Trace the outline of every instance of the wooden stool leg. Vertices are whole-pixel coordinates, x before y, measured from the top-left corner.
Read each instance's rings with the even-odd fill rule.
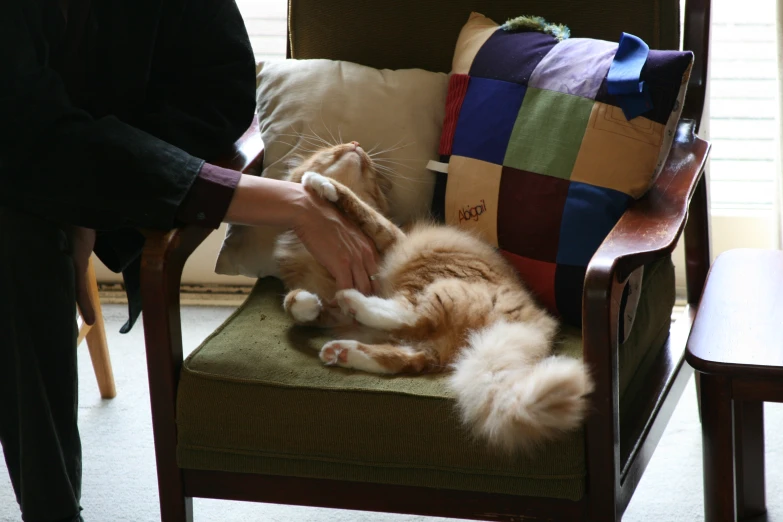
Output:
[[[104,320],[101,309],[97,283],[92,260],[90,260],[88,272],[88,283],[90,287],[91,299],[95,309],[96,317],[95,324],[91,327],[86,335],[86,339],[98,385],[102,398],[108,399],[116,397],[116,391],[106,335]]]
[[[735,522],[735,506],[732,403],[731,392],[731,381],[727,377],[707,374],[701,374],[701,389],[702,434],[703,450],[704,498],[705,522]]]
[[[763,403],[756,401],[742,401],[734,400],[734,450],[735,458],[737,515],[739,520],[746,518],[760,515],[766,512],[765,499],[764,425],[763,418]]]

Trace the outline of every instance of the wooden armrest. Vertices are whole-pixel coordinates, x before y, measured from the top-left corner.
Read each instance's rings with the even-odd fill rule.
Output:
[[[591,468],[591,477],[598,477],[590,486],[596,489],[613,492],[622,475],[621,448],[620,436],[621,432],[619,405],[619,325],[621,302],[625,282],[634,269],[672,252],[686,224],[690,202],[699,187],[709,150],[709,144],[694,135],[694,120],[681,121],[670,153],[663,170],[649,193],[629,208],[600,247],[589,263],[585,280],[582,311],[583,357],[590,370],[594,383],[591,404],[591,414],[587,420],[587,447],[589,455],[602,455],[615,462],[614,469],[597,469],[604,464],[588,464]],[[671,368],[677,368],[677,363],[673,363],[667,376],[662,374],[661,389],[668,389],[676,376]],[[706,212],[706,191],[698,189],[700,208]],[[665,394],[652,398],[658,402]],[[605,462],[599,458],[593,462]]]
[[[689,203],[703,172],[710,147],[709,143],[695,136],[692,121],[682,121],[679,127],[670,153],[660,175],[653,186],[645,196],[633,204],[624,214],[592,258],[587,270],[586,287],[597,271],[612,271],[619,282],[625,281],[635,269],[673,252],[687,219]]]
[[[239,171],[245,173],[257,167],[260,167],[263,159],[264,148],[259,125],[258,116],[255,115],[250,126],[240,138],[235,142],[232,154],[223,160],[214,163],[221,167]]]
[[[159,484],[180,483],[181,472],[174,461],[166,457],[176,452],[177,439],[176,422],[176,399],[180,370],[183,363],[183,354],[179,298],[182,270],[187,259],[213,230],[189,225],[169,231],[145,231],[146,241],[142,257],[141,276],[143,317],[149,385]],[[217,165],[245,172],[261,163],[264,149],[257,118],[254,118],[252,125],[236,143],[232,154]],[[184,492],[180,490],[176,494],[184,499]]]

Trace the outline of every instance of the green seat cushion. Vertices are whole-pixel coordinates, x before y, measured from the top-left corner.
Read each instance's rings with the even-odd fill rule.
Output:
[[[346,369],[323,367],[316,352],[328,338],[323,331],[294,326],[282,310],[283,287],[276,279],[260,279],[243,305],[184,361],[177,399],[178,463],[183,468],[256,473],[410,485],[579,500],[585,491],[585,459],[583,431],[576,431],[545,445],[532,455],[511,457],[489,450],[482,442],[473,440],[458,419],[444,375],[404,376],[379,376]],[[655,349],[663,345],[668,329],[674,293],[673,270],[669,259],[648,267],[634,329],[621,350],[621,375],[627,385]],[[581,343],[578,329],[564,328],[555,348],[557,352],[580,358]]]

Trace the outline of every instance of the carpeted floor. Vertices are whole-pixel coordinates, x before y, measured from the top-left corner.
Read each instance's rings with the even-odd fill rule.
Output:
[[[106,401],[100,399],[85,345],[79,348],[81,408],[80,421],[84,450],[84,482],[82,503],[86,522],[150,522],[158,520],[157,491],[142,329],[140,324],[128,336],[116,333],[125,319],[123,305],[105,305],[110,335],[109,341],[118,391],[117,399]],[[703,520],[702,507],[701,443],[694,388],[690,383],[623,519],[627,522],[686,522]],[[418,517],[196,499],[194,505],[195,521],[244,522],[420,522],[440,520]],[[783,522],[783,407],[773,404],[766,406],[768,516],[757,521]],[[230,308],[185,307],[183,314],[186,352],[191,351],[232,312]],[[0,471],[0,522],[17,522],[21,519],[7,475]]]

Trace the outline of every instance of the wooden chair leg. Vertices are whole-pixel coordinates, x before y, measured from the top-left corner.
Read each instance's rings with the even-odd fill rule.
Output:
[[[85,337],[101,395],[105,399],[110,399],[116,397],[116,389],[105,330],[104,320],[101,309],[96,276],[93,265],[90,259],[88,273],[88,283],[90,287],[91,299],[94,304],[96,316],[95,324],[90,327]]]
[[[763,419],[763,403],[756,401],[751,402],[734,400],[734,444],[736,488],[737,516],[739,520],[764,514],[766,511],[765,500],[764,424]]]
[[[733,430],[731,387],[731,381],[724,376],[701,374],[701,395],[704,495],[705,522],[735,522],[735,490],[734,485]]]

